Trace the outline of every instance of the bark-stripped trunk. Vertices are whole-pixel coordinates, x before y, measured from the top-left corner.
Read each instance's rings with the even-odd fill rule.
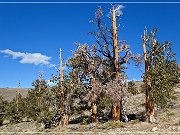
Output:
[[[146,97],[145,108],[147,116],[147,120],[151,123],[153,123],[155,119],[154,118],[154,105],[152,101],[151,100],[149,95],[152,88],[151,86],[151,82],[147,76],[144,81],[145,85],[146,93]],[[144,59],[145,63],[145,73],[147,73],[150,69],[150,64],[149,60],[151,60],[147,58],[146,44],[144,41],[143,46]]]
[[[92,122],[95,123],[97,122],[97,106],[94,100],[91,104],[92,112]],[[94,88],[95,84],[95,80],[94,76],[91,80],[92,90]],[[93,91],[92,96],[92,100],[94,98],[95,94]]]
[[[64,79],[63,76],[63,72],[62,59],[62,49],[60,47],[60,71],[59,72],[60,80],[61,84]]]
[[[112,8],[112,20],[113,34],[112,33],[113,39],[113,45],[114,61],[114,67],[115,79],[118,79],[119,75],[119,69],[118,54],[118,39],[117,34],[116,19],[115,10],[113,6]],[[112,113],[113,117],[113,121],[114,119],[115,121],[120,120],[121,115],[120,114],[120,110],[121,106],[120,105],[120,101],[117,103],[114,102],[113,105],[113,109]]]
[[[64,89],[62,87],[62,82],[64,81],[63,74],[62,58],[62,56],[61,51],[62,53],[61,47],[60,49],[60,66],[59,75],[60,79],[61,91],[61,96],[60,105],[61,109],[60,107],[61,119],[61,125],[64,126],[68,125],[69,121],[69,118],[67,113],[65,109],[65,96]]]
[[[117,34],[116,19],[114,7],[113,6],[112,13],[112,20],[113,34],[113,45],[114,59],[114,66],[115,78],[118,79],[119,75],[119,71],[118,56],[118,43]]]

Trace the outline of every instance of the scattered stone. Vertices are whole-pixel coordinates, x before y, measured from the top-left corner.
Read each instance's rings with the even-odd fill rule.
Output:
[[[5,125],[10,123],[10,120],[4,120],[2,124]]]
[[[158,128],[157,127],[153,127],[151,131],[154,132],[158,130]]]
[[[151,123],[155,123],[155,119],[154,116],[150,116],[149,119],[150,124]]]
[[[28,118],[26,117],[24,118],[22,118],[23,123],[24,122],[27,122],[28,120]]]

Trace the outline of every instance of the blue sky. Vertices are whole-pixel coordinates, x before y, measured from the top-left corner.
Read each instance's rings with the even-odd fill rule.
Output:
[[[99,4],[0,4],[0,87],[17,87],[18,85],[17,81],[20,80],[21,84],[21,87],[31,87],[31,83],[37,78],[39,71],[43,71],[46,79],[50,79],[51,74],[56,74],[56,70],[49,65],[54,64],[58,65],[59,59],[59,48],[62,48],[63,54],[64,62],[72,55],[71,50],[75,49],[74,42],[88,43],[90,45],[96,42],[93,37],[86,34],[89,32],[96,29],[89,21],[94,18],[94,13],[100,5],[104,10],[104,16],[109,12],[110,4],[103,4],[97,3]],[[180,18],[180,4],[122,4],[126,7],[123,10],[123,15],[119,22],[121,26],[119,39],[126,40],[131,47],[132,52],[137,53],[142,53],[141,36],[146,25],[149,30],[155,27],[159,27],[158,37],[159,41],[171,41],[173,44],[173,51],[177,54],[176,59],[179,65],[180,63]],[[142,72],[131,63],[127,71],[128,79],[141,79]]]

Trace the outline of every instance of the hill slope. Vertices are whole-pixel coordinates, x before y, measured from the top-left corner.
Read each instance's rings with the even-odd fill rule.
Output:
[[[30,88],[4,88],[0,88],[0,95],[1,95],[6,99],[4,100],[10,101],[14,100],[13,99],[16,95],[16,91],[19,89],[19,91],[22,96],[22,97],[26,97],[28,92],[29,89],[30,91]]]

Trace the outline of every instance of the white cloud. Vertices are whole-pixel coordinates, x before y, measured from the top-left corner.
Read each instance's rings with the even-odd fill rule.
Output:
[[[115,8],[115,12],[116,16],[119,16],[123,14],[122,9],[125,7],[123,5],[119,5]]]
[[[7,49],[3,50],[0,50],[0,52],[8,55],[12,56],[13,60],[14,59],[20,58],[20,61],[19,62],[23,64],[33,64],[38,65],[42,64],[44,65],[48,65],[51,63],[49,62],[50,60],[52,58],[45,55],[40,54],[42,53],[29,53],[15,52],[11,50]]]
[[[122,9],[125,7],[122,5],[116,5],[118,6],[114,6],[115,14],[116,17],[118,17],[122,15],[123,15]],[[111,9],[107,16],[110,18],[112,17],[112,9]]]

